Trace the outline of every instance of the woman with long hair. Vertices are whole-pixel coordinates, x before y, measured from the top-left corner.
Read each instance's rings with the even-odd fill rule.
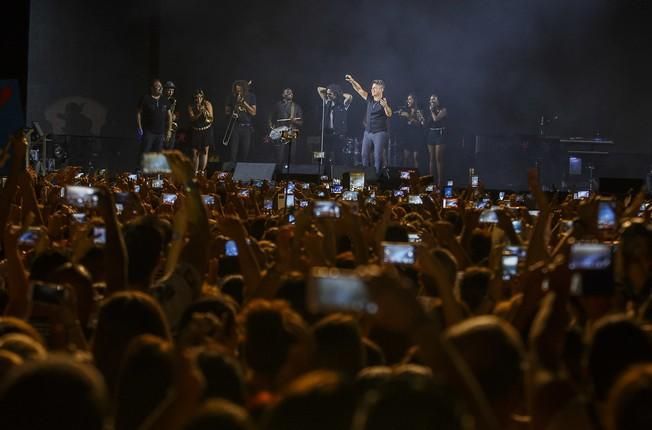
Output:
[[[429,111],[425,119],[426,139],[429,155],[429,172],[434,178],[436,173],[437,184],[440,188],[442,181],[443,159],[443,155],[445,146],[447,109],[441,106],[438,96],[434,94],[429,98]]]
[[[193,152],[193,159],[195,170],[197,175],[204,175],[207,165],[209,148],[213,145],[214,138],[213,133],[213,108],[211,103],[205,97],[205,93],[200,89],[196,89],[193,94],[193,103],[188,106],[188,112],[190,117],[192,130],[191,139],[191,144]]]
[[[406,108],[399,111],[400,118],[403,120],[402,135],[403,161],[402,166],[418,168],[418,154],[423,148],[423,127],[425,120],[423,113],[418,107],[416,96],[413,94],[408,94],[406,101]]]

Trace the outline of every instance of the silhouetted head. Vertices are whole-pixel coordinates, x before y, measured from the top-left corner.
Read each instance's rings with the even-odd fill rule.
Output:
[[[617,315],[604,318],[596,324],[590,346],[588,357],[588,371],[591,378],[596,399],[600,401],[606,400],[607,394],[618,377],[629,367],[636,364],[652,361],[652,345],[648,336],[637,323],[621,315]]]
[[[108,407],[106,391],[101,376],[92,367],[81,365],[68,358],[56,357],[41,361],[35,361],[21,365],[10,373],[0,389],[0,414],[3,428],[15,430],[52,429],[70,429],[103,430]]]

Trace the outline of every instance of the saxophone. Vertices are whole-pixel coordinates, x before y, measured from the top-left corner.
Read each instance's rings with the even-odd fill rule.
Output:
[[[170,103],[170,111],[172,115],[172,121],[170,127],[170,129],[172,133],[176,133],[176,132],[178,128],[178,124],[176,121],[176,106],[177,102],[176,98],[172,97],[168,99]]]

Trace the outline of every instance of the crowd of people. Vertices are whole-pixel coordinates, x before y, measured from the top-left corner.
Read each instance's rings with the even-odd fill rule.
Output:
[[[7,429],[291,429],[588,429],[631,430],[652,428],[652,342],[649,336],[652,239],[645,193],[582,198],[542,192],[536,171],[528,172],[529,193],[492,194],[478,187],[437,189],[432,178],[406,174],[398,191],[365,184],[352,194],[343,180],[341,194],[331,179],[313,183],[256,181],[238,184],[226,173],[195,177],[196,166],[177,151],[164,151],[171,173],[147,175],[92,173],[69,167],[42,177],[25,167],[26,138],[21,133],[11,138],[10,169],[0,200],[0,224],[3,228],[0,273],[0,425]]]

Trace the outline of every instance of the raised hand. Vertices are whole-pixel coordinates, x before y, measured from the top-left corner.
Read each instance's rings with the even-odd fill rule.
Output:
[[[226,236],[232,239],[236,240],[240,238],[246,238],[248,234],[246,229],[242,223],[238,218],[230,216],[223,217],[219,217],[217,225],[218,229]]]
[[[164,154],[172,171],[173,176],[179,183],[188,184],[192,179],[194,175],[194,169],[190,160],[179,151],[173,150],[175,151],[163,151]]]

